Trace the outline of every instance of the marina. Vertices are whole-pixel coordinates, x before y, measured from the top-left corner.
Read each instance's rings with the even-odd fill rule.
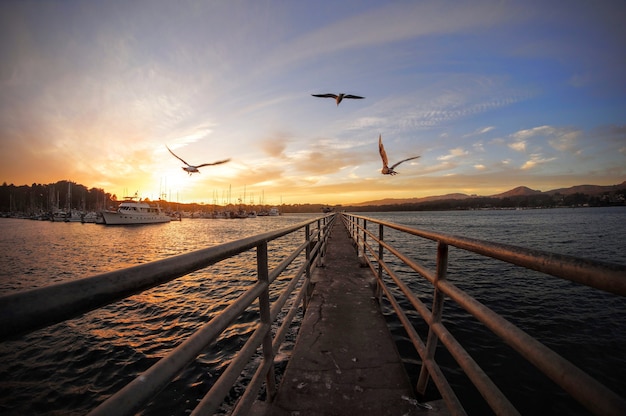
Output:
[[[586,315],[576,319],[582,319],[582,322],[587,322],[585,325],[575,325],[577,328],[565,324],[576,316],[574,310],[569,310],[562,318],[551,313],[549,321],[546,321],[546,334],[550,331],[555,337],[552,341],[548,337],[547,344],[558,352],[565,352],[565,354],[576,366],[582,361],[582,364],[590,359],[598,358],[591,367],[589,364],[584,365],[585,371],[591,371],[592,378],[598,378],[602,384],[619,393],[621,390],[620,383],[623,382],[623,372],[620,369],[622,367],[619,352],[621,344],[623,346],[623,334],[614,330],[611,333],[611,341],[607,344],[601,339],[603,331],[597,325],[607,325],[613,328],[624,318],[623,295],[598,296],[599,289],[581,291],[582,288],[577,285],[571,288],[567,284],[559,289],[560,285],[555,285],[560,279],[545,280],[545,278],[533,277],[527,271],[519,276],[526,276],[521,280],[529,280],[528,288],[511,286],[508,296],[507,291],[499,291],[504,296],[504,299],[510,299],[503,302],[496,298],[487,298],[489,300],[488,305],[498,312],[499,315],[505,316],[506,319],[511,319],[519,325],[521,324],[521,327],[540,339],[545,337],[540,331],[538,334],[536,325],[542,321],[542,319],[538,319],[542,314],[536,309],[537,307],[531,299],[543,296],[541,303],[545,306],[546,311],[550,310],[564,310],[563,308],[571,308],[573,305],[580,303],[581,309],[586,311]],[[297,341],[295,338],[289,338],[292,331],[297,331],[295,328],[285,329],[287,343],[273,352],[275,358],[272,360],[276,366],[276,374],[278,375],[276,403],[280,403],[280,398],[287,387],[286,380],[293,379],[290,368],[301,356],[298,351],[314,352],[311,344],[306,341],[306,337],[302,333],[308,333],[307,321],[310,319],[306,318],[317,310],[322,310],[314,306],[316,297],[319,290],[330,290],[328,296],[336,296],[336,293],[356,293],[356,290],[340,290],[334,294],[331,288],[339,282],[337,275],[334,277],[320,277],[320,273],[331,273],[332,269],[338,266],[333,266],[338,260],[349,262],[349,267],[339,263],[338,269],[343,271],[339,276],[347,276],[353,272],[361,274],[367,271],[367,268],[359,267],[368,256],[365,256],[363,250],[367,245],[374,247],[374,253],[377,253],[378,248],[374,238],[379,232],[379,225],[374,223],[380,220],[369,218],[366,226],[361,218],[353,218],[345,226],[343,221],[351,217],[336,215],[342,220],[336,219],[333,224],[333,229],[328,235],[330,235],[328,247],[325,248],[317,242],[322,240],[318,236],[328,234],[318,229],[324,230],[324,225],[318,228],[318,219],[312,222],[304,217],[280,217],[276,221],[283,221],[283,225],[286,225],[285,221],[299,221],[305,220],[310,223],[310,229],[303,234],[312,236],[313,241],[316,241],[314,244],[301,244],[302,255],[310,256],[311,262],[301,263],[297,267],[301,272],[295,271],[286,273],[294,278],[300,273],[310,280],[314,288],[311,293],[310,302],[306,308],[306,314],[302,317],[302,323],[298,324],[298,318],[296,316],[293,323],[300,327]],[[255,330],[260,328],[255,319],[242,321],[239,319],[234,320],[235,326],[227,330],[221,336],[216,335],[217,345],[209,342],[207,345],[213,345],[199,354],[199,360],[181,373],[183,383],[189,383],[191,391],[181,390],[182,385],[174,383],[171,387],[166,387],[158,396],[159,398],[147,404],[143,414],[161,414],[165,411],[173,414],[185,414],[185,409],[192,411],[194,408],[207,409],[216,409],[212,413],[223,414],[233,412],[237,403],[242,403],[249,398],[238,401],[240,394],[234,397],[227,393],[225,400],[221,400],[219,391],[228,392],[231,379],[227,384],[224,380],[230,377],[228,374],[239,374],[237,366],[240,365],[231,361],[226,354],[225,346],[228,351],[239,350],[242,352],[252,347],[243,347],[243,343],[234,343],[231,337],[236,333],[235,339],[263,339],[261,335],[254,336]],[[443,314],[443,321],[447,327],[450,326],[450,331],[457,337],[463,346],[469,345],[469,351],[486,373],[495,374],[495,381],[515,407],[521,406],[520,413],[525,414],[533,410],[529,410],[528,405],[532,409],[534,406],[528,401],[528,396],[537,399],[542,409],[548,409],[548,413],[562,413],[567,412],[569,414],[587,414],[581,409],[586,408],[594,414],[594,410],[589,410],[589,405],[575,404],[580,397],[578,393],[572,394],[570,391],[566,396],[573,396],[568,398],[553,390],[542,387],[545,383],[541,381],[545,376],[529,372],[523,366],[515,364],[519,368],[514,377],[509,376],[502,378],[502,374],[499,373],[498,366],[507,361],[517,363],[517,360],[501,354],[507,354],[495,348],[495,342],[490,341],[485,345],[484,340],[492,339],[460,315],[460,312],[447,302],[451,302],[449,296],[455,297],[454,293],[446,289],[446,312]],[[494,221],[501,217],[503,223],[509,224],[510,229],[515,229],[514,220],[522,221],[525,227],[532,231],[531,221],[541,227],[541,224],[537,220],[544,215],[551,217],[549,219],[554,225],[555,236],[559,235],[555,220],[558,217],[554,214],[564,217],[562,220],[570,225],[571,230],[577,223],[588,223],[589,226],[596,226],[600,220],[607,226],[607,231],[617,227],[614,231],[619,233],[619,224],[621,224],[621,215],[623,215],[623,209],[619,208],[606,211],[598,210],[577,211],[577,210],[558,210],[550,213],[549,210],[545,212],[480,213],[480,214],[473,214],[472,223],[479,225],[484,220],[486,221],[484,227],[491,223],[491,227],[495,227]],[[109,310],[107,307],[99,310],[97,319],[107,319],[99,325],[93,313],[68,321],[63,326],[70,324],[71,332],[78,331],[85,334],[80,336],[82,338],[88,334],[92,334],[82,341],[72,343],[76,346],[95,336],[94,341],[100,338],[121,347],[130,344],[135,344],[140,333],[123,335],[127,331],[122,328],[128,324],[113,324],[120,311]],[[357,372],[360,365],[364,366],[370,361],[361,358],[367,356],[366,350],[352,351],[354,354],[347,354],[346,345],[354,345],[345,343],[345,340],[339,337],[331,337],[338,343],[331,348],[329,347],[320,348],[320,360],[316,360],[320,365],[316,370],[323,371],[323,374],[346,378],[353,370]],[[496,268],[490,262],[484,262],[481,267],[471,266],[475,261],[471,258],[458,256],[451,250],[449,258],[448,277],[453,280],[459,270],[458,266],[461,266],[460,270],[471,271],[475,284],[468,286],[462,280],[456,284],[465,291],[477,293],[474,296],[485,299],[486,293],[498,294],[491,289],[488,292],[475,292],[479,288],[487,289],[486,285],[489,279],[498,276],[504,279],[512,270],[499,266]],[[414,391],[414,387],[418,384],[420,366],[415,358],[415,352],[408,353],[406,342],[411,342],[412,337],[398,330],[398,318],[391,318],[390,306],[393,306],[388,300],[388,293],[382,297],[381,310],[395,342],[399,355],[406,369],[406,376],[409,384],[409,391]],[[187,311],[181,310],[179,313],[173,310],[169,318],[164,317],[154,320],[155,331],[166,331],[169,326],[166,322],[173,319],[175,323],[178,320],[178,327],[182,322],[179,320],[186,316],[185,321],[192,325],[182,334],[179,329],[176,336],[165,338],[158,343],[162,346],[169,345],[164,351],[157,353],[155,357],[167,357],[169,353],[181,347],[183,340],[199,329],[198,324],[204,320],[201,318],[204,314],[198,314],[204,308],[201,305]],[[195,289],[189,286],[192,282],[185,277],[177,286],[173,284],[177,281],[173,280],[161,289],[155,288],[133,301],[134,296],[122,302],[123,311],[126,307],[125,305],[131,306],[128,302],[133,301],[133,303],[138,301],[153,309],[157,304],[159,307],[171,309],[173,306],[168,306],[170,295],[167,294],[182,284],[189,287],[176,296],[178,301],[174,301],[180,303],[181,296],[189,300],[196,299],[198,291],[201,290],[201,286],[195,286]],[[468,414],[487,414],[491,405],[485,407],[484,402],[481,404],[481,400],[473,398],[464,391],[468,384],[471,385],[473,381],[459,381],[453,371],[451,374],[449,369],[452,364],[447,362],[448,358],[442,352],[437,352],[437,362],[443,365],[442,369],[450,381],[451,385]],[[117,228],[113,227],[109,232],[114,233],[107,237],[109,240],[120,231],[127,235],[126,238],[135,238],[133,235],[144,235],[144,240],[147,236],[146,233],[156,235],[170,232],[174,230],[171,227],[197,227],[201,225],[211,226],[211,227],[226,226],[227,224],[234,224],[239,222],[220,221],[185,221],[169,225],[167,227],[151,226],[150,227]],[[423,252],[422,245],[413,239],[409,245],[402,236],[407,233],[395,234],[396,228],[385,227],[384,240],[395,246],[400,244],[400,250],[405,251],[408,247],[414,247],[410,250],[412,258],[423,259],[427,264],[425,267],[432,270],[437,270],[437,263],[429,258],[434,258],[434,253],[439,250],[427,248],[433,255],[418,254]],[[264,406],[267,406],[267,403],[261,403],[267,401],[263,393],[261,396],[256,395],[254,386],[261,379],[261,386],[265,377],[253,375],[254,371],[245,366],[242,374],[249,374],[243,380],[237,380],[237,376],[234,380],[237,392],[244,388],[252,398],[251,404],[258,400],[256,404],[251,405],[255,411],[262,411]],[[113,385],[119,385],[120,383],[113,383],[103,391],[104,385],[100,386],[100,383],[89,382],[89,378],[83,380],[89,389],[79,396],[84,397],[94,393],[89,393],[89,391],[102,391],[98,394],[103,396],[90,404],[87,403],[71,412],[68,408],[65,412],[69,414],[82,414],[95,409],[98,403],[116,391],[120,386],[115,389]],[[408,223],[418,219],[422,223],[435,222],[440,220],[449,224],[454,217],[462,218],[464,214],[461,213],[438,213],[420,214],[419,216],[409,214],[397,215],[394,220]],[[422,401],[434,404],[435,409],[441,403],[441,393],[439,393],[440,387],[433,390],[434,383],[432,381],[427,384],[425,396],[416,398],[408,396],[404,393],[400,394],[399,405],[409,405],[416,409],[415,400],[418,399],[420,404]],[[262,267],[251,275],[246,271],[247,266],[231,275],[221,283],[215,281],[213,292],[219,288],[225,289],[227,281],[232,282],[228,286],[234,288],[235,276],[239,275],[239,282],[235,286],[252,288],[250,285],[257,279],[257,276],[263,276]],[[286,280],[281,276],[281,273],[276,270],[286,267],[281,260],[272,258],[283,249],[277,251],[277,247],[268,250],[268,279],[284,286],[287,284],[291,285],[291,279]],[[239,242],[234,242],[225,246],[224,243],[220,243],[214,249],[223,254],[225,253],[220,247],[231,247],[227,251],[233,255],[232,247],[235,245],[238,247],[251,245],[250,247],[256,247],[257,253],[263,253],[263,250],[259,252],[259,247],[263,247],[263,241],[267,240],[272,248],[272,241],[267,234],[256,238],[242,236],[245,239]],[[169,264],[177,263],[179,268],[186,262],[182,262],[182,257],[179,256],[194,250],[194,248],[206,247],[207,241],[189,241],[188,250],[182,247],[177,248],[178,256],[175,252],[169,251],[160,256],[163,260],[168,260]],[[384,275],[387,276],[390,272],[406,277],[415,276],[415,271],[405,271],[387,251],[389,247],[383,246],[385,263],[381,263]],[[549,299],[549,293],[540,294],[538,291],[532,295],[525,293],[535,287],[548,285],[552,294],[566,290],[570,301],[558,307],[550,304],[556,300]],[[126,365],[124,380],[131,381],[135,376],[132,375],[134,372],[137,376],[147,370],[146,364],[154,363],[153,354],[146,354],[145,350],[141,355],[146,357],[142,359],[141,356],[135,358],[138,359],[137,364],[143,363],[134,370]],[[610,257],[623,261],[619,254],[623,248],[618,244],[607,244],[596,251],[582,250],[597,258],[597,253],[603,252],[606,257],[606,262]],[[335,392],[339,398],[352,395],[356,396],[361,393],[368,394],[368,397],[374,394],[368,390],[368,384],[362,380],[362,384],[352,384],[350,392],[330,389],[327,393]],[[415,286],[416,278],[409,278],[408,283],[416,293],[423,293],[418,297],[429,307],[433,301],[432,289],[424,291],[421,283]],[[90,232],[90,230],[110,230],[102,227],[81,227],[79,224],[64,226],[50,224],[48,227],[52,230],[67,230]],[[146,278],[150,273],[149,270],[160,270],[163,276],[172,274],[168,270],[174,270],[169,267],[164,267],[165,263],[159,262],[159,266],[155,263],[153,268],[149,262],[141,268],[143,270],[140,274],[144,275]],[[340,313],[339,323],[336,322],[332,325],[341,325],[341,316],[345,319],[346,328],[338,327],[339,333],[354,333],[347,330],[359,331],[359,326],[350,321],[345,313]],[[348,235],[348,230],[355,241],[353,245],[348,244],[347,255],[338,254],[343,252],[336,244],[338,238]],[[371,291],[379,270],[373,266],[376,273],[366,273],[367,289],[371,295],[365,295],[368,300],[374,297]],[[3,350],[0,358],[9,357],[10,353],[7,349],[14,349],[21,341],[18,340],[6,340],[2,343]],[[45,331],[47,340],[54,332],[53,328],[36,331],[26,337],[28,337],[23,341],[31,343],[40,336],[36,334]],[[15,363],[7,367],[13,376],[8,376],[8,373],[3,375],[7,381],[19,375],[21,371],[17,368]],[[229,309],[233,304],[238,302],[239,294],[236,297],[230,297],[231,300],[219,302],[222,305],[219,310]],[[3,413],[18,414],[24,412],[15,410],[13,413],[10,411],[8,396],[1,401]],[[552,237],[552,246],[559,249],[560,246],[554,245],[554,243],[563,243],[563,247],[573,248],[573,243],[571,241],[568,243],[565,240]],[[337,309],[345,311],[361,308],[347,302],[344,306],[337,302]],[[580,350],[578,355],[574,356],[567,349],[563,350],[564,346],[569,344],[566,340],[573,337],[572,350]],[[356,336],[353,337],[354,344],[362,344],[364,349],[374,347]],[[424,342],[429,338],[428,333],[418,326],[415,328]],[[220,361],[220,370],[206,368],[206,365],[214,360]],[[124,280],[131,280],[135,268],[119,271],[126,276]],[[258,259],[256,260],[254,255],[241,263],[248,265],[257,264],[258,267]],[[301,382],[307,381],[300,381],[294,385],[293,391],[297,393],[305,393],[306,389],[303,387],[298,388]],[[203,262],[216,258],[208,254],[214,250],[204,251],[201,257],[204,258]],[[193,285],[204,285],[208,278],[195,278]],[[594,353],[585,349],[594,348],[593,345],[599,345],[603,354]],[[520,321],[521,314],[528,314],[528,311],[522,312],[524,308],[536,311],[532,314]],[[409,311],[410,305],[406,301],[399,301],[402,310]],[[611,414],[603,413],[607,411],[592,400],[592,407],[598,406],[598,414]],[[223,261],[216,263],[207,270],[218,268],[219,270],[227,270],[221,265]],[[600,235],[598,237],[607,241],[607,234],[601,231],[602,228],[595,228]],[[285,314],[289,315],[291,312],[277,313],[273,303],[271,317]],[[329,315],[334,307],[324,312],[329,321],[326,323],[330,325],[333,318]],[[408,312],[409,321],[418,322],[422,320]],[[531,233],[525,236],[520,234],[515,237],[510,236],[519,240],[531,238]],[[151,326],[151,319],[144,319],[138,325]],[[106,359],[109,370],[117,365],[114,364],[115,360]],[[206,370],[198,372],[190,369],[198,367],[208,369],[211,375],[207,375]],[[113,271],[107,274],[112,278],[117,274],[114,270],[119,267],[108,266]],[[84,292],[72,290],[71,293],[76,293],[77,298],[85,297]],[[594,342],[584,341],[588,329]],[[256,363],[253,368],[259,364],[263,353],[250,362]],[[77,280],[66,277],[63,281],[77,285],[78,283],[71,283]],[[211,316],[221,316],[223,313],[216,310],[211,312]],[[70,356],[77,357],[78,350],[70,349]],[[293,243],[298,246],[297,241],[303,241],[304,237],[300,234]],[[28,222],[24,224],[32,224],[34,227],[44,225],[38,222]],[[623,273],[623,266],[615,266],[618,274]],[[316,254],[327,250],[324,256],[315,259]],[[331,385],[333,388],[346,383],[336,383],[331,380]],[[310,277],[307,277],[307,264],[311,264]],[[367,235],[363,240],[363,227],[369,230]],[[472,345],[479,341],[477,345],[485,351],[477,350]],[[153,302],[145,302],[152,298],[161,300],[154,304]],[[157,345],[149,341],[151,336],[144,336],[148,344]],[[305,373],[302,373],[302,365],[296,367],[304,378]],[[323,331],[324,335],[333,333],[328,326],[327,331]],[[106,334],[113,331],[111,335],[119,334],[111,339]],[[270,295],[273,300],[275,296],[282,298],[278,291],[275,295]],[[326,389],[326,382],[316,387]],[[260,219],[249,223],[260,224],[262,221]],[[199,385],[190,380],[203,380]],[[535,390],[528,390],[528,386],[535,385]],[[16,294],[23,290],[14,290],[9,292]],[[41,313],[36,320],[40,326]],[[438,336],[443,339],[448,339],[439,332]],[[235,231],[233,226],[229,226],[229,232]],[[115,290],[124,291],[123,288],[116,286]],[[358,296],[351,297],[353,301],[358,301]],[[42,349],[42,340],[36,342]],[[133,348],[136,352],[140,352],[142,348]],[[507,285],[513,284],[512,280],[507,280]],[[3,304],[6,304],[7,297],[3,297]],[[325,302],[327,308],[333,302]],[[128,318],[121,316],[122,321],[127,321]],[[250,280],[244,278],[242,281],[241,277],[250,276]],[[593,319],[594,324],[592,326],[588,320]],[[602,403],[611,403],[603,398]],[[203,414],[203,410],[197,410],[198,414]],[[374,262],[375,265],[377,262],[375,258],[369,260]],[[618,348],[613,354],[611,348]],[[55,379],[61,376],[61,373],[54,376]],[[131,397],[138,397],[135,391]],[[610,364],[611,359],[619,360]],[[611,226],[612,221],[615,221],[616,226]],[[3,293],[7,293],[7,288],[3,288]],[[507,305],[505,309],[497,305]],[[32,354],[25,349],[24,354]],[[66,397],[65,404],[67,406],[67,392],[64,397]],[[59,397],[59,405],[64,401]],[[423,280],[425,287],[430,285]],[[303,300],[309,296],[301,295]],[[603,306],[595,309],[593,305]],[[405,226],[397,225],[394,227],[401,228]],[[59,349],[61,347],[56,341],[55,343]],[[296,298],[293,301],[296,305],[298,301]],[[342,371],[339,375],[337,366]],[[584,386],[591,386],[585,381]],[[230,237],[237,238],[237,235],[234,234]],[[339,256],[341,259],[333,258],[333,256]],[[130,357],[123,359],[126,363]],[[266,218],[263,221],[269,221],[271,218]],[[302,225],[296,228],[303,230]],[[428,277],[430,272],[423,273]],[[515,294],[516,299],[509,296]],[[85,377],[84,371],[79,372]],[[214,378],[220,373],[219,379]],[[20,220],[5,220],[11,222]],[[188,232],[185,235],[194,236]],[[293,399],[287,401],[293,404]],[[564,306],[566,304],[572,304],[572,306]],[[381,217],[385,217],[385,214],[380,214]],[[515,280],[520,280],[519,277],[515,277]],[[559,320],[565,319],[562,324]],[[319,413],[319,414],[332,414],[332,413]],[[287,251],[292,251],[294,246]],[[581,298],[577,296],[582,295],[585,297]],[[483,357],[488,357],[486,362]],[[175,245],[169,245],[172,249]],[[287,252],[281,256],[287,256]],[[480,272],[480,269],[484,269],[484,272]],[[514,276],[518,276],[518,274],[514,272]],[[357,390],[363,389],[363,393]],[[192,257],[196,258],[199,253]],[[277,223],[270,226],[275,227]],[[241,290],[236,293],[243,293]],[[33,302],[38,305],[40,302]],[[230,336],[223,338],[230,333]],[[346,361],[339,361],[344,358]],[[291,301],[286,301],[288,305]],[[298,312],[293,312],[297,316]],[[538,325],[540,330],[542,325]],[[148,362],[144,362],[147,357]],[[437,372],[431,370],[433,374]],[[226,383],[223,387],[221,383]],[[335,217],[332,215],[327,218]],[[242,285],[245,280],[247,283]],[[34,400],[36,406],[37,400]],[[180,234],[180,230],[176,234]],[[581,273],[573,273],[577,275]],[[119,306],[114,308],[117,310]],[[37,355],[41,355],[43,351]],[[158,362],[164,361],[161,359]],[[299,401],[304,404],[304,401]],[[191,387],[193,385],[198,387]],[[599,214],[602,213],[602,217]],[[361,260],[361,263],[357,259]]]

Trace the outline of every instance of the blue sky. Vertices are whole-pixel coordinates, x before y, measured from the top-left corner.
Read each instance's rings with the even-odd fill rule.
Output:
[[[622,1],[478,1],[472,2],[448,1],[293,1],[7,1],[0,5],[0,181],[20,185],[68,179],[122,196],[138,191],[140,196],[189,202],[224,203],[230,191],[231,203],[245,196],[245,202],[346,204],[377,199],[419,197],[457,192],[489,196],[522,185],[543,191],[581,184],[611,185],[626,181],[626,4]],[[391,163],[418,154],[422,158],[399,165],[396,176],[382,175],[377,143],[381,134]],[[167,152],[166,145],[192,165],[232,157],[228,164],[201,168],[201,173],[187,176],[180,162]],[[365,100],[344,100],[338,107],[332,99],[313,98],[311,94],[340,92],[365,96]]]

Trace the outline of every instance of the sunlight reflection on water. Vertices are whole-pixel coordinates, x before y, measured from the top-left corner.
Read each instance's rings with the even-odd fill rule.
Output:
[[[82,414],[143,371],[218,313],[256,281],[256,256],[253,250],[72,320],[40,330],[0,345],[0,409],[3,414],[47,413]],[[0,295],[84,277],[185,253],[288,226],[319,215],[288,215],[244,220],[208,220],[200,219],[145,226],[109,227],[91,224],[43,222],[7,219],[0,222]],[[164,393],[172,398],[168,405],[148,408],[143,414],[178,413],[204,393],[254,328],[257,312],[247,311],[199,358],[198,365],[188,367]],[[282,255],[304,241],[303,231],[269,243],[270,256]],[[270,257],[270,267],[278,263],[278,259]],[[277,286],[284,285],[279,278]]]

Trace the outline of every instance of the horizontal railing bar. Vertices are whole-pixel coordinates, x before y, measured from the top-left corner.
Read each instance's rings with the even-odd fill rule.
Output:
[[[446,348],[468,377],[495,413],[499,415],[519,415],[519,413],[511,403],[485,372],[442,323],[429,323],[439,340],[444,344]]]
[[[261,362],[242,395],[237,401],[234,408],[230,414],[230,416],[247,415],[255,400],[268,372],[273,364],[273,361],[262,358]]]
[[[263,338],[271,328],[270,324],[259,323],[258,327],[241,348],[225,370],[219,377],[209,391],[203,398],[191,413],[191,416],[207,416],[211,415],[217,410],[232,387],[258,348]]]
[[[420,265],[416,263],[410,258],[385,242],[383,240],[380,244],[399,259],[413,270],[428,280],[432,284],[435,280],[435,276],[433,272]]]
[[[493,333],[497,335],[550,378],[594,414],[605,415],[621,415],[626,407],[626,401],[601,383],[535,339],[519,328],[449,282],[440,282],[439,289],[489,328]]]
[[[192,413],[192,415],[211,414],[217,409],[245,366],[249,362],[252,355],[258,348],[261,341],[267,332],[265,330],[262,334],[254,335],[239,352],[236,359],[239,364],[231,363],[226,370]],[[236,406],[241,409],[248,409],[254,400],[267,372],[273,363],[263,358],[253,377],[246,387]],[[272,306],[270,316],[270,322],[275,321],[294,288],[302,278],[305,268],[315,260],[314,255],[300,266],[295,275]],[[303,243],[287,258],[271,271],[269,278],[270,283],[275,280],[309,244],[308,240]],[[285,328],[281,337],[277,334],[274,341],[273,349],[278,348],[297,311],[297,307],[305,292],[301,290],[296,302],[283,321],[281,329]],[[321,240],[311,252],[316,253],[321,245]]]
[[[481,322],[582,404],[596,414],[620,414],[626,406],[625,400],[580,369],[448,281],[435,281],[434,275],[360,225],[357,220],[353,221],[344,216],[344,222],[349,223],[348,230],[358,229],[352,236],[355,241],[361,238],[358,230],[362,231],[431,283]],[[509,245],[424,231],[359,216],[351,216],[414,235],[483,255],[610,292],[623,295],[626,278],[626,266],[579,258]],[[494,385],[488,377],[483,378],[484,372],[443,325],[431,322],[431,313],[384,261],[380,260],[370,245],[362,241],[364,250],[378,262],[437,335],[490,405],[499,414],[518,413],[500,392],[493,399],[489,397]],[[396,311],[402,323],[408,331],[403,311]],[[388,298],[394,297],[382,281],[382,286]],[[369,258],[365,256],[372,272],[377,275]],[[505,400],[501,405],[499,396]]]
[[[384,261],[380,261],[374,253],[372,254],[381,264],[384,269],[405,296],[422,317],[435,331],[438,337],[446,346],[448,350],[475,385],[478,390],[497,414],[506,414],[515,415],[519,414],[507,398],[471,357],[446,328],[443,324],[433,324],[431,312],[421,300],[415,296],[411,290],[389,267]],[[405,329],[413,327],[402,310],[396,310]],[[425,346],[419,337],[419,344],[414,343],[420,356],[424,359],[425,355]],[[390,291],[386,291],[388,298],[393,295]]]
[[[309,240],[306,240],[298,246],[289,256],[282,261],[271,271],[269,275],[269,280],[272,284],[276,278],[296,259],[309,244]],[[310,254],[316,253],[320,246],[319,240]]]
[[[233,303],[227,307],[173,350],[92,411],[89,415],[127,415],[132,414],[138,410],[157,393],[163,388],[187,365],[191,362],[231,324],[238,316],[242,314],[267,287],[267,283],[258,282],[245,292]]]
[[[301,245],[296,248],[293,252],[271,271],[269,275],[269,280],[271,284],[302,252],[309,245],[309,241],[305,240]],[[311,252],[311,256],[317,253],[321,245],[321,241],[318,241],[314,247]],[[313,264],[311,261],[307,264]]]
[[[273,345],[274,354],[276,354],[285,336],[288,329],[291,324],[296,313],[298,312],[300,303],[304,297],[306,293],[306,287],[302,286],[298,292],[289,311],[285,317],[279,329],[276,333]],[[280,311],[272,311],[272,316],[277,316]]]
[[[421,230],[370,218],[366,218],[371,222],[413,235],[440,242],[479,254],[497,259],[561,278],[620,295],[626,297],[626,266],[612,263],[576,257],[506,244]],[[355,218],[366,219],[365,217],[354,215]]]
[[[459,416],[465,416],[466,412],[444,375],[438,364],[433,360],[424,360],[426,347],[402,310],[400,306],[388,287],[381,281],[382,289],[385,295],[400,318],[402,323],[418,353],[422,359],[422,363],[427,367],[430,375],[447,406],[449,411],[454,415]]]
[[[253,376],[246,389],[240,398],[231,416],[236,416],[242,414],[247,414],[255,399],[267,373],[273,363],[264,359]],[[300,304],[306,293],[306,287],[302,286],[298,292],[289,311],[285,317],[278,331],[276,332],[273,343],[273,354],[276,355],[297,312]],[[272,312],[272,320],[275,320],[275,316],[279,314],[280,309]]]
[[[232,416],[243,414],[247,414],[255,400],[268,372],[274,363],[263,358],[242,395],[238,400],[232,412]],[[297,285],[302,279],[307,266],[314,263],[319,255],[321,247],[327,242],[328,232],[317,243],[311,252],[311,257],[303,264],[298,269],[288,285],[283,291],[281,295],[274,303],[271,309],[270,318],[271,322],[275,322],[284,305]],[[274,337],[272,348],[274,356],[278,351],[283,342],[287,332],[298,310],[300,304],[306,293],[306,287],[302,286],[292,304],[287,314],[283,319],[282,323]],[[297,251],[300,251],[308,245],[309,241],[305,241]],[[275,273],[276,269],[269,275],[271,276]]]
[[[204,268],[240,253],[256,247],[259,243],[274,240],[297,230],[317,220],[312,219],[278,230],[257,235],[184,254],[124,269],[30,290],[7,295],[0,297],[0,340],[27,332],[67,320],[159,285]]]
[[[302,265],[298,270],[287,286],[283,291],[279,297],[272,306],[270,314],[272,322],[276,320],[285,303],[287,302],[293,291],[302,278],[304,274],[304,270],[307,265]]]
[[[447,406],[449,411],[454,415],[458,416],[467,415],[462,405],[446,379],[436,361],[425,358],[426,354],[426,346],[417,333],[415,329],[385,282],[378,278],[377,274],[369,258],[365,256],[366,261],[372,271],[377,277],[384,293],[395,311],[412,343],[430,374]],[[413,294],[408,287],[389,267],[386,263],[379,258],[369,243],[365,242],[363,243],[372,257],[377,261],[400,288],[402,292],[409,300],[414,307],[427,322],[431,322],[431,313],[424,303]],[[381,243],[377,236],[371,234],[372,238],[379,243]]]
[[[306,247],[307,243],[306,241],[299,246],[286,258],[278,264],[275,268],[270,271],[269,276],[269,282],[272,283],[276,280],[281,273],[287,269],[291,264],[302,252]]]
[[[240,373],[250,360],[251,356],[255,353],[267,331],[260,333],[256,332],[238,353],[237,358],[233,361],[211,389],[205,396],[191,415],[211,414],[218,408]],[[238,402],[237,406],[241,405],[249,407],[257,393],[264,379],[263,378],[273,363],[267,361],[263,358],[261,364],[257,369],[253,378],[247,385],[243,395]],[[293,289],[302,278],[306,266],[314,261],[314,256],[300,266],[296,274],[273,305],[270,314],[270,322],[274,322]],[[308,241],[304,241],[293,253],[270,272],[269,278],[271,284],[307,246]],[[297,303],[285,319],[281,327],[288,328],[297,310]],[[274,342],[279,344],[272,347],[277,349],[281,341],[277,337]],[[297,299],[301,302],[303,290]],[[314,254],[319,244],[313,250]]]

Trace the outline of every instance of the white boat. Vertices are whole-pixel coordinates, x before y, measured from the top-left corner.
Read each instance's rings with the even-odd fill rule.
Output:
[[[96,223],[98,219],[99,215],[100,214],[93,211],[90,212],[88,212],[81,215],[81,222],[84,223]]]
[[[64,210],[60,209],[56,209],[52,214],[50,218],[53,222],[67,222],[68,216],[68,212]]]
[[[279,216],[280,214],[280,213],[277,207],[272,207],[269,212],[269,216]]]
[[[140,224],[165,223],[171,221],[171,217],[164,213],[158,204],[152,205],[144,201],[137,200],[137,197],[127,197],[120,204],[117,210],[113,211],[107,210],[101,212],[104,224],[109,225]]]

